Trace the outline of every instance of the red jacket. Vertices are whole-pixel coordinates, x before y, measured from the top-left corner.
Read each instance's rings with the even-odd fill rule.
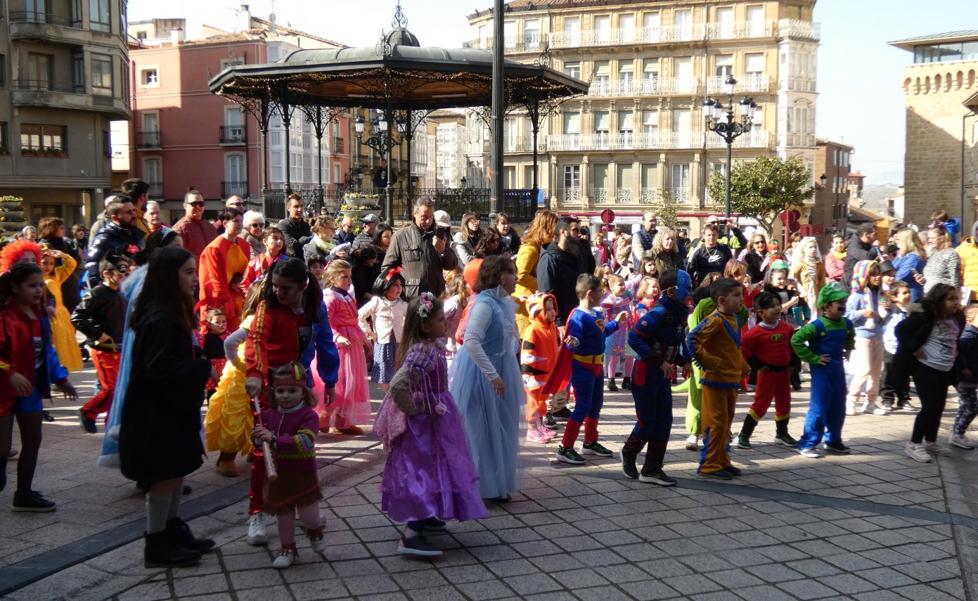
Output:
[[[13,370],[28,379],[40,392],[43,397],[50,397],[50,382],[62,383],[67,380],[68,372],[60,363],[51,342],[51,328],[44,309],[40,306],[35,307],[34,312],[40,319],[31,319],[15,304],[9,302],[0,309],[0,405],[11,402],[18,397],[10,381],[10,375]],[[35,370],[35,358],[34,336],[39,325],[41,344],[40,370]]]
[[[245,357],[247,368],[247,377],[257,377],[266,380],[269,370],[293,361],[299,361],[311,335],[311,322],[304,313],[297,314],[287,307],[280,306],[269,307],[266,301],[262,301],[257,310],[245,343]],[[308,338],[302,341],[300,330],[306,330]]]

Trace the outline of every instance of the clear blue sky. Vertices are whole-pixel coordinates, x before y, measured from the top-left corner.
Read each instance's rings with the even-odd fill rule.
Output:
[[[905,122],[903,94],[900,85],[903,68],[912,59],[909,53],[887,45],[892,40],[960,29],[978,28],[978,15],[975,0],[818,0],[814,19],[822,25],[822,41],[819,53],[817,135],[855,145],[854,167],[867,175],[868,184],[902,183]],[[202,22],[230,27],[237,7],[246,2],[254,15],[267,18],[274,11],[279,21],[351,46],[375,44],[381,29],[390,30],[395,0],[251,0],[172,0],[163,4],[153,0],[129,0],[130,20],[158,17],[187,17],[191,36]],[[402,0],[402,7],[409,20],[408,26],[424,45],[456,47],[471,36],[465,15],[491,6],[490,0]]]

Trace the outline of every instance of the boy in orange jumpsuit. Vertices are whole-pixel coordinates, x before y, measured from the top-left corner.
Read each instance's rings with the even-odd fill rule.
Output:
[[[701,419],[704,435],[699,472],[701,476],[726,480],[740,475],[741,470],[732,465],[727,451],[741,378],[747,375],[750,369],[741,352],[741,334],[742,324],[738,315],[743,303],[743,287],[741,283],[729,278],[716,280],[711,286],[710,294],[718,309],[705,318],[688,335],[687,344],[696,362],[702,367],[703,373],[701,380]]]
[[[559,332],[555,322],[557,311],[556,298],[550,294],[535,294],[527,300],[530,323],[523,332],[521,347],[521,369],[526,390],[526,417],[528,425],[527,441],[541,443],[551,442],[557,431],[546,426],[543,420],[547,413],[547,400],[550,395],[542,391],[555,365],[558,353]]]

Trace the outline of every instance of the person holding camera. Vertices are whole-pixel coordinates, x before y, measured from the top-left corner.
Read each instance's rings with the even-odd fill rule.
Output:
[[[449,223],[435,223],[434,214],[434,202],[428,198],[420,198],[415,201],[412,222],[398,231],[393,236],[382,265],[382,273],[400,265],[405,282],[405,298],[410,299],[418,296],[423,292],[431,292],[437,297],[441,296],[445,288],[443,270],[451,270],[457,268],[459,264],[458,257],[450,247]]]

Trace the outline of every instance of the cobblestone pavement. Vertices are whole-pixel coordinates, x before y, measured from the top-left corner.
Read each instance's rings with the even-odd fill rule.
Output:
[[[396,555],[398,528],[379,510],[383,451],[370,436],[344,440],[334,436],[320,436],[328,547],[325,562],[311,552],[301,535],[299,563],[282,573],[271,568],[271,550],[245,544],[245,481],[217,477],[209,464],[193,475],[185,508],[200,516],[190,522],[196,532],[213,536],[220,544],[196,569],[150,571],[142,567],[142,499],[121,476],[92,465],[101,437],[86,436],[77,425],[76,407],[58,405],[58,422],[46,427],[37,487],[59,502],[59,512],[43,515],[0,513],[0,573],[59,568],[58,558],[77,557],[76,563],[4,596],[12,600],[161,599],[296,599],[524,599],[603,601],[622,599],[772,600],[777,599],[941,600],[978,598],[978,481],[975,477],[978,452],[957,451],[936,463],[918,464],[902,454],[914,416],[905,414],[849,417],[844,432],[854,454],[811,460],[773,443],[773,418],[763,420],[755,433],[753,450],[732,450],[734,462],[745,469],[744,477],[731,483],[699,480],[695,475],[696,454],[683,449],[684,395],[675,395],[675,422],[665,470],[680,480],[671,490],[624,479],[616,460],[593,460],[579,468],[551,463],[554,446],[524,444],[522,492],[507,506],[492,506],[490,519],[450,526],[449,534],[432,539],[446,554],[435,560],[408,559]],[[630,394],[608,394],[601,429],[607,444],[617,450],[633,424]],[[794,396],[791,431],[798,436],[807,404],[807,390]],[[738,430],[751,398],[741,395],[734,430]],[[944,435],[957,405],[952,397],[945,418]]]

